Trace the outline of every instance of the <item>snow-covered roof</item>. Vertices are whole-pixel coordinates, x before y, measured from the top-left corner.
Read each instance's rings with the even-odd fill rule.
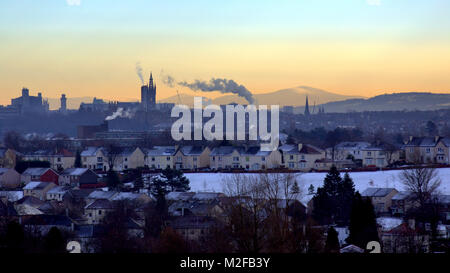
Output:
[[[57,186],[53,188],[46,193],[48,194],[63,194],[67,192],[70,188],[65,186]]]
[[[338,144],[335,147],[336,150],[360,150],[370,146],[371,144],[367,142],[342,142]]]
[[[386,196],[390,193],[396,189],[393,188],[368,188],[362,192],[361,195],[361,196],[370,197],[382,197]]]
[[[30,182],[22,189],[27,190],[41,190],[47,187],[50,183],[48,182]]]
[[[87,148],[81,152],[81,156],[85,157],[96,156],[97,152],[100,151],[102,151],[104,155],[105,153],[104,148],[100,147],[89,147]]]
[[[8,201],[13,202],[14,202],[23,198],[23,191],[0,191],[0,197],[6,197]]]
[[[376,219],[377,223],[381,226],[383,231],[387,231],[392,229],[400,225],[404,221],[400,218],[392,217],[380,217]]]
[[[87,198],[90,199],[109,199],[115,196],[119,192],[109,191],[98,191],[98,190],[90,193]]]
[[[79,176],[83,174],[90,169],[84,168],[68,168],[70,169],[65,169],[61,174],[61,175],[66,176],[66,175],[75,176]]]
[[[25,170],[22,175],[29,176],[40,176],[47,172],[48,170],[52,170],[49,168],[29,168]]]
[[[188,155],[194,156],[198,156],[202,154],[205,149],[204,147],[198,146],[184,146],[180,148],[181,153],[186,156],[190,156]]]
[[[148,156],[172,156],[174,155],[176,151],[175,146],[156,146],[151,149],[148,150],[147,153]]]

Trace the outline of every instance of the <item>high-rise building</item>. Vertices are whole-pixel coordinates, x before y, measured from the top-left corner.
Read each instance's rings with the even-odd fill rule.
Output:
[[[149,84],[147,85],[143,85],[141,88],[141,104],[144,111],[147,111],[151,109],[155,109],[156,103],[156,84],[154,84],[153,79],[152,72],[150,75]]]

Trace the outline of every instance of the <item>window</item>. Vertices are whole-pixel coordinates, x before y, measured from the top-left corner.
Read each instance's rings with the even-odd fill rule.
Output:
[[[249,157],[246,157],[246,162],[249,162]]]
[[[128,158],[125,158],[124,161],[127,162],[128,160]]]
[[[182,157],[180,156],[178,156],[177,159],[177,161],[182,161]]]
[[[373,154],[371,153],[373,152],[369,151],[367,153],[368,156],[371,156]]]
[[[219,155],[218,161],[222,161],[222,157],[220,156]]]
[[[289,162],[289,168],[292,168],[290,169],[295,168],[295,164],[293,162]]]
[[[57,160],[57,162],[61,162],[61,157],[58,157]]]
[[[151,157],[153,158],[150,160],[154,162],[155,161],[155,157]]]
[[[97,162],[103,162],[103,158],[101,157],[97,157]]]
[[[199,159],[196,157],[194,157],[193,160],[195,162]]]
[[[262,157],[261,160],[264,161],[265,161],[265,157]]]
[[[303,155],[301,155],[301,159],[304,160],[305,158],[305,156]]]
[[[169,161],[170,161],[170,157],[167,157],[166,160]]]
[[[126,165],[125,164],[124,169],[128,169],[128,165]]]
[[[294,158],[294,156],[292,155],[290,155],[290,160],[293,160]]]
[[[212,160],[215,161],[215,157],[213,155]]]
[[[102,210],[99,210],[98,214],[101,215],[102,214]]]
[[[431,151],[431,149],[430,148],[426,148],[426,153],[430,153]]]
[[[408,149],[410,150],[410,153],[413,153],[413,148]]]
[[[239,157],[233,157],[233,161],[239,161]]]

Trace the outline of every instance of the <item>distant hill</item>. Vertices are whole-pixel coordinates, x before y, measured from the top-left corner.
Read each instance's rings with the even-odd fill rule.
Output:
[[[349,112],[356,111],[354,112],[369,111],[392,111],[405,110],[409,111],[418,110],[427,110],[450,109],[450,94],[443,94],[419,92],[410,92],[408,93],[397,93],[381,95],[366,99],[352,99],[341,101],[326,103],[322,105],[325,109],[325,112]]]
[[[304,106],[306,96],[308,96],[310,105],[317,104],[322,104],[334,101],[340,101],[353,98],[363,98],[356,96],[346,96],[307,86],[301,86],[297,87],[284,89],[268,93],[258,94],[254,94],[257,104],[268,105],[275,105],[286,106],[290,105],[295,106]],[[246,104],[248,103],[245,99],[234,94],[227,94],[211,100],[213,104],[222,105],[232,103]],[[183,104],[192,106],[194,96],[185,94],[180,94],[180,97]],[[159,101],[161,102],[172,103],[179,103],[180,99],[176,95]]]

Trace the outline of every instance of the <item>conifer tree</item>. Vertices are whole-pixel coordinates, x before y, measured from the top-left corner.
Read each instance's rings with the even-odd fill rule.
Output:
[[[325,247],[325,251],[328,253],[339,253],[340,247],[337,231],[332,227],[328,228],[326,243]]]
[[[347,243],[353,244],[360,247],[364,249],[366,248],[368,242],[373,241],[379,241],[376,219],[375,211],[370,199],[363,199],[361,195],[357,192],[354,198],[351,212],[349,229],[350,233],[347,239]]]

